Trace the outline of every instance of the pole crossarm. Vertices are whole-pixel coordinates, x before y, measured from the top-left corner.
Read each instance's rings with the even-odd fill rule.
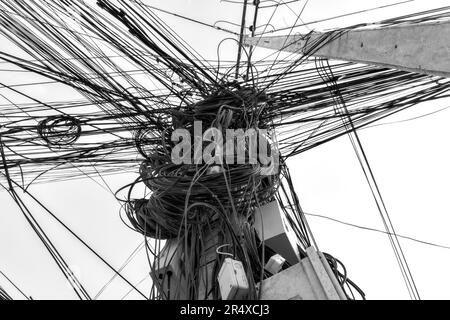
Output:
[[[444,22],[410,25],[402,25],[372,29],[359,29],[346,31],[340,36],[324,45],[314,53],[314,56],[366,64],[418,73],[444,77],[450,77],[450,22]],[[313,43],[318,37],[323,37],[326,33],[313,32],[307,35],[274,36],[262,37],[247,37],[244,41],[247,46],[258,46],[264,48],[304,54],[308,49],[308,43]]]

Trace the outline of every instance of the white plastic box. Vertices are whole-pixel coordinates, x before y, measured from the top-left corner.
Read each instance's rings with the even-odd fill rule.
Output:
[[[265,270],[269,272],[273,275],[278,273],[279,272],[280,272],[286,260],[281,255],[277,254],[270,258],[265,267]]]
[[[249,290],[249,286],[245,271],[242,262],[234,260],[230,258],[226,258],[222,266],[218,276],[218,279],[222,300],[241,300],[245,299],[247,295]]]

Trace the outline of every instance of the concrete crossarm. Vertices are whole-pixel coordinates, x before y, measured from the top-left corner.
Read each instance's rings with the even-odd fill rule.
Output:
[[[446,77],[450,77],[450,21],[436,23],[396,26],[373,29],[358,29],[346,31],[340,36],[320,47],[313,55],[333,59],[355,62],[424,74]],[[307,35],[276,36],[245,38],[245,44],[260,47],[304,54],[310,44],[319,38],[324,37],[327,33],[312,33]]]

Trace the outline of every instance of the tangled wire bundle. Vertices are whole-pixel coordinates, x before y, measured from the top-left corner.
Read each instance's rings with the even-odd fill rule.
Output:
[[[216,165],[211,163],[203,164],[189,164],[175,165],[171,161],[172,142],[168,141],[158,145],[155,139],[150,139],[149,149],[145,152],[147,160],[143,162],[140,168],[140,182],[144,183],[151,193],[148,199],[129,200],[127,207],[127,215],[135,229],[149,236],[164,239],[177,237],[184,232],[185,224],[196,224],[210,220],[215,216],[234,214],[251,219],[255,207],[272,199],[276,192],[279,178],[277,174],[270,176],[263,174],[261,163],[249,164],[248,144],[246,144],[245,164]],[[200,120],[204,130],[214,126],[224,133],[228,129],[247,129],[252,127],[267,126],[264,122],[259,120],[265,108],[264,95],[248,88],[240,90],[229,90],[174,113],[172,130],[183,128],[193,133],[193,123]],[[138,150],[143,150],[146,146],[139,146]],[[194,142],[191,150],[194,152]]]
[[[53,116],[47,118],[39,123],[37,129],[40,136],[48,145],[50,147],[60,147],[69,146],[76,142],[79,138],[81,134],[81,124],[79,120],[73,117],[69,116]]]

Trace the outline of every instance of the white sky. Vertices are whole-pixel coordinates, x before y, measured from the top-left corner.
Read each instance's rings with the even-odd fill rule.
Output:
[[[450,185],[450,156],[447,139],[450,135],[450,111],[444,111],[421,119],[362,130],[360,135],[395,227],[399,234],[450,246],[450,235],[447,230],[450,222]],[[347,136],[293,158],[289,163],[303,208],[308,213],[324,215],[363,226],[382,229],[382,223],[361,169]],[[119,217],[119,206],[113,196],[91,181],[83,180],[33,186],[31,191],[114,266],[119,267],[143,239],[125,227]],[[368,299],[405,299],[409,298],[387,236],[342,225],[312,216],[309,220],[321,250],[332,254],[345,263],[350,277],[366,292]],[[23,291],[37,299],[74,299],[74,293],[6,193],[0,192],[0,270],[7,274]],[[450,251],[400,239],[422,299],[449,299],[448,286],[450,282]],[[37,218],[62,254],[79,274],[81,281],[92,296],[114,275],[75,240],[37,208],[33,207]],[[211,24],[220,19],[240,23],[242,6],[211,0],[195,0],[157,1],[143,1]],[[207,58],[216,59],[216,45],[228,35],[160,13],[161,17],[187,41]],[[306,22],[391,3],[395,1],[310,0],[301,18]],[[448,1],[428,1],[416,0],[408,4],[327,22],[313,27],[321,29],[377,20],[447,5]],[[122,273],[135,284],[148,276],[148,264],[143,250]],[[411,118],[446,106],[444,102],[423,104],[389,119],[384,122]],[[128,286],[117,278],[100,298],[106,299],[121,299],[129,290]],[[44,86],[32,89],[32,93],[58,100],[67,98],[67,91]],[[134,176],[124,175],[106,179],[114,191],[128,183]],[[221,50],[221,59],[235,59],[236,48],[231,41]],[[288,26],[296,17],[288,11],[273,22],[276,26]],[[0,276],[0,284],[19,300],[20,295]],[[0,72],[0,82],[15,83],[10,73]],[[15,50],[2,41],[0,50],[11,52]],[[290,4],[293,10],[298,13],[304,2]],[[144,290],[149,288],[149,277],[138,286]],[[258,25],[263,24],[268,14],[262,13]],[[139,298],[137,294],[131,293],[127,298]],[[0,89],[0,93],[6,94],[5,89]]]

